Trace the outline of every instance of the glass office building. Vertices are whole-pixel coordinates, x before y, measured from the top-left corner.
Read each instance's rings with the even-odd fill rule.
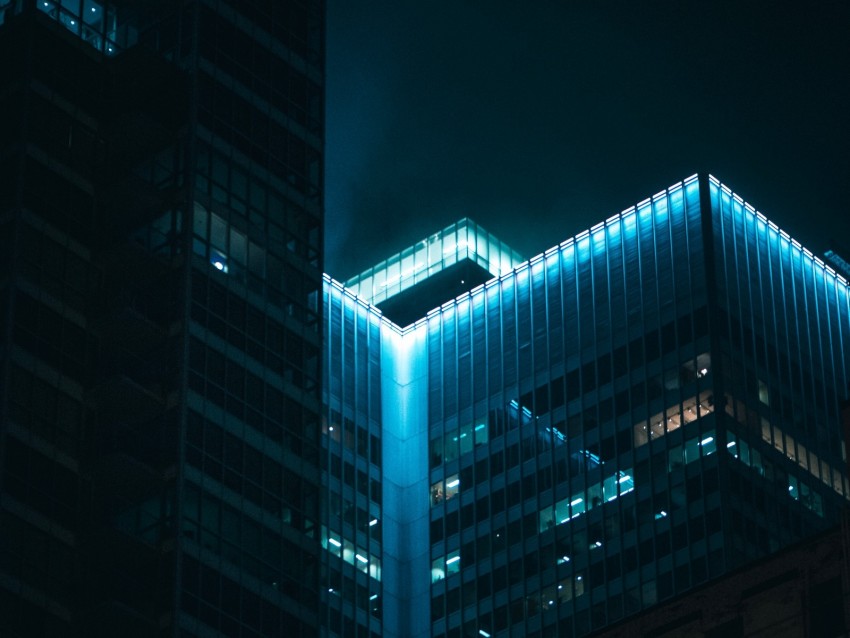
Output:
[[[324,70],[324,2],[320,0],[0,0],[0,49],[8,62],[0,73],[0,255],[0,634],[14,636],[316,636],[319,631],[321,560],[320,532],[322,185]]]
[[[330,496],[321,540],[333,579],[328,596],[329,635],[358,635],[356,626],[384,636],[579,636],[620,620],[834,524],[850,496],[839,412],[850,382],[850,301],[847,281],[714,178],[694,175],[526,262],[466,219],[342,285],[325,277],[325,351],[324,488]],[[426,308],[415,292],[430,277],[444,276],[449,296]],[[471,263],[489,273],[485,282],[454,296]],[[393,295],[407,295],[403,309],[391,303]]]

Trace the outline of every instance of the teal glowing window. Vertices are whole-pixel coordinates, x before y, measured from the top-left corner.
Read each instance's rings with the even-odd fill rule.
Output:
[[[96,49],[108,55],[115,55],[120,49],[135,43],[135,32],[128,38],[132,30],[128,25],[119,30],[115,7],[106,7],[100,2],[93,0],[37,0],[36,7]]]

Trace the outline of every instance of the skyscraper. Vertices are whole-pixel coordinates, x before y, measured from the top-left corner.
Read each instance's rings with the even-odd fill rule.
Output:
[[[0,141],[3,268],[0,283],[0,608],[4,634],[19,636],[317,635],[319,619],[319,494],[324,5],[320,0],[172,1],[17,0],[0,2],[0,45],[7,60],[0,77]]]
[[[599,629],[837,523],[849,495],[840,411],[850,380],[847,344],[850,333],[848,282],[714,178],[692,176],[526,262],[470,220],[462,220],[345,283],[325,279],[325,486],[328,496],[321,537],[331,581],[326,595],[330,631],[337,635],[354,635],[350,620],[384,636],[573,636]]]

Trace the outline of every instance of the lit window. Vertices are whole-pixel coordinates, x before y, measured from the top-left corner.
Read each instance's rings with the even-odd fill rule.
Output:
[[[445,563],[447,576],[461,572],[460,571],[460,554],[457,550],[447,555]]]
[[[430,497],[431,507],[441,504],[445,499],[445,493],[443,485],[444,481],[439,481],[431,486]]]
[[[460,489],[460,483],[459,476],[456,474],[446,478],[445,493],[446,501],[452,498],[458,494]]]
[[[799,500],[799,493],[797,480],[794,476],[789,476],[788,481],[788,492],[790,496],[796,500]]]
[[[445,481],[438,481],[431,486],[430,493],[430,501],[432,507],[437,505],[456,496],[459,493],[460,485],[459,475],[455,474],[446,478]]]
[[[445,571],[445,567],[443,558],[438,558],[440,559],[435,559],[432,563],[431,578],[431,582],[434,583],[440,581],[444,579],[446,575]]]
[[[226,273],[228,272],[228,263],[227,258],[224,254],[220,252],[215,250],[211,250],[210,258],[210,262],[212,266],[221,272]]]

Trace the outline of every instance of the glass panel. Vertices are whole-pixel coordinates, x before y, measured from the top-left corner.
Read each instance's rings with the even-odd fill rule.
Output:
[[[216,214],[211,214],[210,238],[211,244],[222,251],[226,251],[227,233],[227,225],[225,221]]]
[[[681,445],[673,447],[669,452],[668,459],[668,469],[672,471],[679,468],[683,466],[684,462],[683,449]]]
[[[646,422],[642,422],[634,426],[634,446],[638,447],[647,443],[648,441],[648,433],[647,426]]]
[[[357,569],[363,572],[368,572],[369,561],[368,557],[368,553],[360,548],[357,549],[354,555],[354,559],[353,563]]]
[[[577,496],[570,501],[570,505],[571,517],[575,517],[585,512],[587,508],[586,507],[586,503],[584,498],[580,496]]]
[[[460,485],[459,474],[455,474],[446,478],[445,489],[445,496],[446,500],[451,499],[459,493]]]
[[[799,500],[799,492],[797,480],[795,476],[788,476],[788,492],[790,496],[796,500]]]
[[[488,434],[487,422],[478,422],[474,427],[474,441],[476,446],[481,445],[487,443],[489,439]]]
[[[473,432],[471,423],[462,426],[459,432],[458,439],[461,455],[465,454],[471,451],[473,447]]]
[[[247,264],[247,240],[246,236],[231,228],[230,237],[230,249],[229,256],[235,261],[241,264]]]
[[[458,458],[458,444],[456,436],[447,435],[445,438],[445,446],[446,446],[444,458],[446,462],[452,461]]]
[[[445,563],[446,569],[446,575],[449,576],[460,572],[460,554],[459,549],[447,555]]]
[[[612,476],[604,479],[602,488],[604,501],[612,501],[619,497],[619,485],[617,476]]]
[[[431,582],[433,583],[438,582],[444,579],[446,575],[444,562],[444,558],[441,557],[432,561],[431,576]]]
[[[699,446],[700,438],[693,438],[686,441],[684,448],[685,464],[690,463],[698,459],[700,455],[699,452]]]
[[[700,444],[702,451],[703,456],[707,456],[716,452],[716,440],[714,436],[714,431],[710,432],[707,432],[701,440]]]
[[[432,507],[437,505],[441,503],[445,500],[445,496],[443,484],[443,481],[438,481],[431,486],[430,495],[430,501]]]
[[[253,242],[249,242],[249,252],[248,256],[249,260],[249,271],[253,274],[259,277],[263,277],[265,273],[265,250],[261,247]]]

